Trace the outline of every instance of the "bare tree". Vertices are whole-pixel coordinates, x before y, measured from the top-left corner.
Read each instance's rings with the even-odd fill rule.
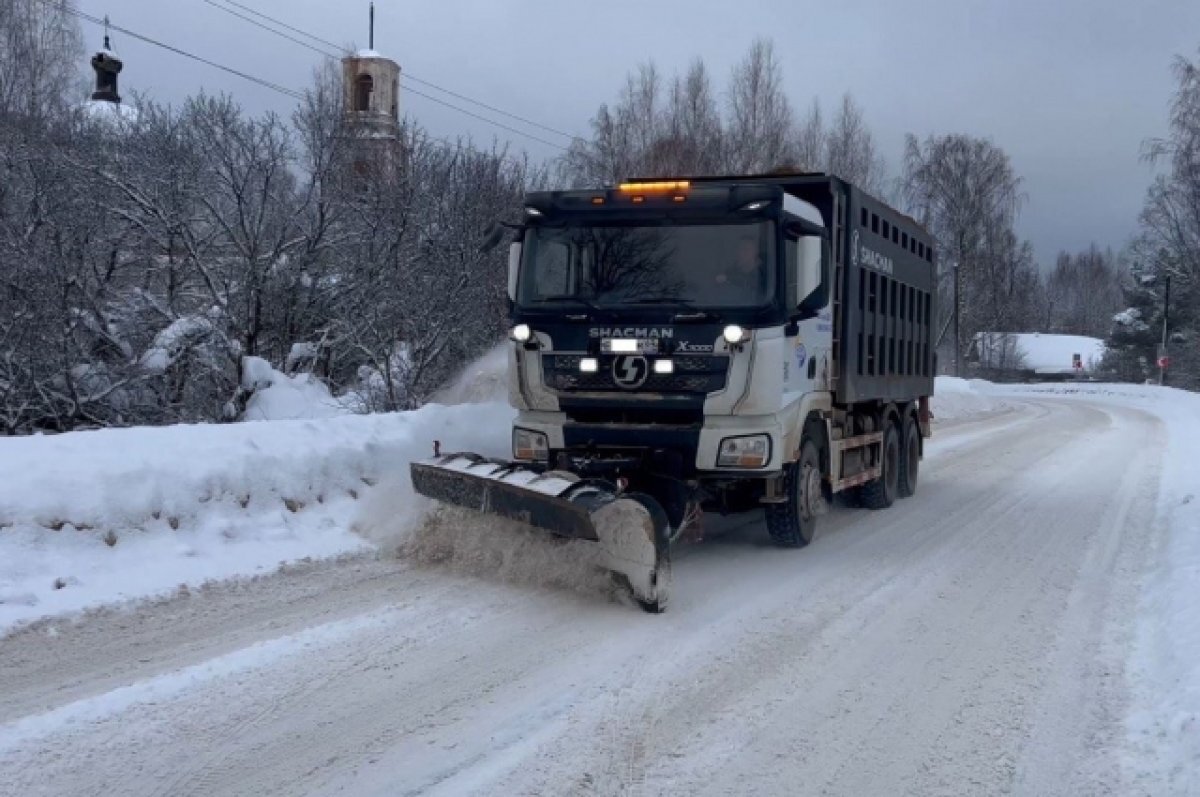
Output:
[[[800,168],[807,171],[820,171],[826,168],[828,149],[821,108],[818,100],[814,99],[802,124],[798,128],[793,151],[797,162]]]
[[[728,97],[729,113],[728,136],[729,165],[733,171],[744,173],[764,172],[795,159],[792,149],[794,120],[790,104],[784,92],[782,70],[775,54],[774,45],[769,40],[759,39],[753,43],[746,56],[733,70]]]
[[[78,94],[82,84],[76,71],[82,45],[82,39],[77,20],[73,14],[75,3],[71,0],[53,4],[32,0],[0,0],[0,115],[16,114],[41,119],[64,110]]]
[[[1012,229],[1021,199],[1020,182],[1005,151],[988,141],[963,135],[930,136],[923,142],[909,134],[904,158],[903,194],[911,213],[929,228],[939,242],[939,280],[941,316],[939,326],[949,320],[955,309],[955,277],[960,283],[958,310],[964,343],[977,331],[988,331],[989,301],[1027,258],[1016,244]],[[952,351],[955,362],[961,361],[962,351]]]
[[[882,189],[885,165],[876,150],[874,139],[865,122],[861,109],[849,94],[845,94],[830,128],[822,136],[825,146],[824,169],[845,179],[871,192],[877,193]]]
[[[364,409],[408,409],[429,396],[467,360],[493,344],[502,331],[505,288],[504,252],[479,252],[480,239],[489,222],[518,208],[528,169],[501,150],[481,152],[462,142],[449,146],[410,128],[404,134],[405,167],[400,179],[372,181],[360,187],[349,228],[353,231],[342,253],[342,278],[351,285],[336,308],[330,338],[337,361],[354,364],[353,387]]]
[[[1045,331],[1104,338],[1111,331],[1113,316],[1123,307],[1120,286],[1120,272],[1113,251],[1101,251],[1093,244],[1089,249],[1074,255],[1062,251],[1058,256],[1055,267],[1046,279],[1045,294]]]
[[[720,171],[724,157],[724,136],[720,116],[708,73],[703,61],[696,59],[683,76],[676,76],[672,84],[663,137],[655,146],[659,152],[654,159],[664,173],[687,175],[710,174]]]

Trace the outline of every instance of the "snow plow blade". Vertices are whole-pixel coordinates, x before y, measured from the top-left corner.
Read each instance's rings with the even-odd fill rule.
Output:
[[[596,542],[600,547],[603,565],[617,577],[645,610],[658,613],[665,609],[670,580],[669,525],[665,511],[652,497],[638,493],[619,493],[615,486],[605,481],[583,480],[573,474],[557,471],[542,473],[511,463],[491,460],[471,454],[450,454],[411,464],[411,478],[416,492],[429,498],[482,513],[505,517],[559,536]]]

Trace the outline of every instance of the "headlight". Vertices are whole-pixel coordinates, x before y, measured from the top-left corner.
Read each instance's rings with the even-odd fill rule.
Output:
[[[548,439],[544,433],[520,428],[513,428],[513,446],[514,458],[518,460],[535,461],[548,461]]]
[[[718,456],[717,467],[726,468],[761,468],[766,466],[770,459],[771,451],[770,438],[766,435],[754,435],[738,437],[726,438],[721,441]]]
[[[737,344],[742,342],[746,336],[746,332],[740,325],[730,324],[724,328],[723,335],[726,341],[730,344]]]
[[[513,340],[522,343],[529,341],[532,335],[532,329],[526,324],[518,324],[512,328],[511,333],[510,333]]]

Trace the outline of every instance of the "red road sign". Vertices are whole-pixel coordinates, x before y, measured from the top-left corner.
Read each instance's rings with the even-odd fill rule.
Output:
[[[1157,366],[1161,369],[1168,369],[1170,362],[1170,358],[1165,356],[1158,358],[1157,362]]]

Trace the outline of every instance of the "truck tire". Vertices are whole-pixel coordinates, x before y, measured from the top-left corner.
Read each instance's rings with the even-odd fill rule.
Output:
[[[861,488],[860,499],[863,506],[874,510],[888,508],[893,504],[897,496],[899,486],[900,454],[900,437],[896,424],[889,420],[885,429],[882,442],[882,455],[881,460],[882,472],[880,477],[866,484]]]
[[[768,504],[765,511],[768,533],[773,543],[780,547],[801,548],[812,542],[816,535],[817,517],[813,509],[815,501],[822,501],[820,460],[816,444],[809,438],[802,442],[800,459],[786,467],[784,488],[787,501],[779,504]],[[816,497],[805,494],[805,484],[817,491]]]
[[[901,455],[899,459],[898,490],[897,494],[899,498],[912,497],[916,493],[921,455],[920,430],[916,420],[910,416],[904,423],[904,432],[901,439]]]

